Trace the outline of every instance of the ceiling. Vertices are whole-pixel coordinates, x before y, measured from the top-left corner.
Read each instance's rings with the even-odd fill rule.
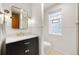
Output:
[[[51,6],[55,5],[57,3],[45,3],[44,5],[44,9],[46,9]]]

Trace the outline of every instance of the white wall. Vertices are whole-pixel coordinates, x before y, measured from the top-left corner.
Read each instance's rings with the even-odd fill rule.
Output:
[[[78,35],[78,56],[79,54],[79,2],[78,4],[78,18],[77,25],[78,23],[77,28],[78,26],[78,32],[76,33],[78,33],[77,37]]]
[[[31,30],[29,30],[33,33],[38,35],[39,37],[39,43],[40,47],[39,45],[40,51],[40,55],[41,53],[41,47],[42,35],[42,18],[41,7],[41,3],[33,3],[32,6],[32,22],[33,23],[29,24],[29,26]]]
[[[77,43],[78,39],[77,38],[77,24],[76,23],[78,19],[77,16],[78,16],[77,11],[78,11],[77,6],[77,4],[72,4],[74,3],[68,4],[69,3],[65,4],[60,4],[53,6],[49,7],[51,8],[46,9],[44,14],[45,16],[45,20],[44,18],[45,22],[45,23],[44,27],[45,25],[44,30],[45,39],[44,40],[49,42],[53,45],[50,47],[52,47],[58,50],[63,52],[65,54],[77,54],[78,50],[77,52],[77,45],[78,47]],[[62,27],[63,25],[62,31],[63,29],[62,33],[63,35],[62,36],[52,35],[48,34],[48,16],[47,16],[49,12],[53,11],[59,8],[63,9],[61,10],[62,12]]]
[[[38,33],[41,33],[42,23],[42,22],[41,18],[42,20],[41,15],[41,4],[39,3],[35,3],[37,4],[32,4],[32,19],[34,23],[33,22],[31,26],[32,28],[32,32],[38,34],[40,35],[38,36],[42,35]]]
[[[29,10],[27,9],[31,10],[31,3],[2,3],[3,9],[8,9],[8,10],[12,7],[10,6],[15,6],[19,8],[23,8],[25,10]]]
[[[1,25],[0,28],[0,55],[1,53],[1,42],[2,44],[1,37]],[[0,4],[0,12],[1,10],[1,2]]]
[[[0,12],[2,9],[2,4],[0,2]]]

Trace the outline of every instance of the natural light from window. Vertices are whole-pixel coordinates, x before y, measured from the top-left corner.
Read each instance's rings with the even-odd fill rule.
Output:
[[[49,26],[49,34],[62,35],[62,18],[61,9],[54,11],[48,14]]]

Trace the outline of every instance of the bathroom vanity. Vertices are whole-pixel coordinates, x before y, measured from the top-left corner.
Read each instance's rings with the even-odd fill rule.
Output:
[[[39,40],[38,36],[34,35],[26,35],[28,36],[24,35],[26,36],[21,36],[17,37],[17,36],[12,37],[14,36],[10,37],[12,36],[8,37],[7,36],[6,43],[6,55],[39,55]]]
[[[28,28],[28,19],[30,16],[29,17],[28,11],[24,10],[24,9],[16,7],[17,6],[12,6],[11,9],[11,17],[9,18],[13,21],[9,21],[11,22],[10,25],[12,26],[7,26],[6,31],[7,32],[6,35],[7,33],[6,38],[6,54],[9,55],[38,55],[39,53],[39,39],[37,35],[33,34],[26,34],[25,32]]]

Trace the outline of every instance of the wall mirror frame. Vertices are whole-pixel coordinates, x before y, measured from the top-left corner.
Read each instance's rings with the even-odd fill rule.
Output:
[[[11,6],[11,15],[12,23],[11,22],[12,27],[11,25],[12,29],[19,29],[26,30],[28,27],[28,22],[27,11],[21,8],[15,7],[16,6]]]

